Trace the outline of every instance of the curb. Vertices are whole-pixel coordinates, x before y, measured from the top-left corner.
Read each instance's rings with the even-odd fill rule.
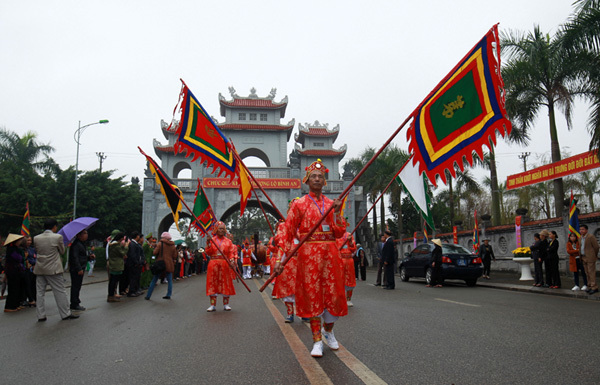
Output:
[[[562,289],[555,289],[532,287],[525,286],[521,285],[507,284],[496,283],[498,284],[482,283],[478,282],[477,286],[490,288],[503,290],[507,290],[531,293],[536,294],[540,294],[558,296],[578,299],[600,301],[600,295],[589,295],[585,293],[579,292],[574,292],[570,290]]]

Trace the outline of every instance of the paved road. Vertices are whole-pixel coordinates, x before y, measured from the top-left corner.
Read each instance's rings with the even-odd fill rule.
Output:
[[[309,327],[299,322],[289,325],[283,323],[284,304],[270,299],[270,289],[263,295],[258,293],[259,280],[247,281],[253,293],[247,293],[240,284],[236,284],[237,295],[232,300],[233,312],[223,312],[220,302],[216,313],[207,313],[204,275],[176,282],[172,301],[162,299],[167,286],[159,286],[149,302],[140,297],[125,299],[119,304],[106,303],[107,283],[87,284],[82,291],[82,304],[88,308],[78,320],[60,321],[52,295],[47,294],[48,322],[37,323],[34,309],[0,315],[1,363],[0,383],[87,384],[130,383],[293,384],[325,383],[344,384],[380,383],[411,384],[597,383],[600,378],[600,363],[597,357],[600,345],[600,309],[598,302],[479,287],[471,288],[459,284],[437,289],[425,287],[422,281],[398,282],[396,291],[385,291],[364,282],[359,283],[350,313],[336,324],[335,332],[343,348],[335,354],[326,348],[324,357],[317,360],[310,357],[311,337]]]

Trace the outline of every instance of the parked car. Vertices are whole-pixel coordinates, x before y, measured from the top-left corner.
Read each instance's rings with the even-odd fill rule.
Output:
[[[474,254],[463,246],[454,244],[442,244],[442,279],[453,279],[464,280],[468,286],[475,286],[478,278],[482,276],[483,271],[481,258]],[[431,284],[432,275],[433,271],[431,266],[432,262],[432,253],[435,245],[431,243],[419,245],[409,253],[405,253],[405,257],[399,265],[400,279],[406,283],[410,277],[424,277],[427,283]]]

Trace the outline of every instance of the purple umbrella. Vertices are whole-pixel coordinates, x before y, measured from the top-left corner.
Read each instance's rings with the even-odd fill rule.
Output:
[[[58,232],[59,235],[60,233],[63,237],[64,244],[67,245],[72,242],[78,233],[89,228],[98,221],[98,218],[88,217],[81,217],[75,219],[61,228]]]

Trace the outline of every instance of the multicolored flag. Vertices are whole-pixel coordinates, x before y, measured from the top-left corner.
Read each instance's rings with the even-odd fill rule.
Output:
[[[182,79],[182,86],[179,101],[174,111],[174,115],[180,108],[181,116],[176,127],[177,140],[174,145],[175,153],[186,152],[186,157],[193,155],[192,162],[198,159],[212,169],[213,174],[218,169],[218,176],[224,174],[232,180],[237,174],[240,184],[239,192],[242,198],[240,204],[241,216],[244,211],[246,203],[252,189],[245,166],[241,165],[239,155],[236,154],[231,142],[224,135]]]
[[[579,239],[581,236],[579,232],[579,226],[580,228],[578,217],[579,210],[576,206],[576,204],[572,190],[571,191],[570,203],[569,218],[569,232],[572,233],[576,234]]]
[[[193,209],[193,213],[198,219],[191,223],[190,227],[197,229],[200,233],[204,235],[205,233],[209,232],[211,228],[216,222],[215,216],[199,178],[198,180],[198,187],[196,191]]]
[[[156,183],[160,186],[161,192],[165,197],[167,205],[168,205],[172,213],[175,225],[179,231],[178,221],[179,223],[179,213],[182,209],[182,205],[181,201],[183,198],[181,190],[176,186],[164,171],[160,168],[156,162],[139,147],[138,146],[139,151],[146,157],[151,172],[155,177]]]
[[[25,236],[29,236],[30,234],[30,215],[28,203],[27,201],[26,206],[26,211],[23,217],[23,219],[21,229],[21,235]]]
[[[475,224],[473,236],[473,248],[475,252],[478,252],[479,250],[479,236],[478,221],[476,209],[474,214],[475,220]]]
[[[423,237],[424,235],[423,243],[428,243],[428,237],[429,239],[426,227],[426,225],[424,225],[423,230]]]
[[[503,83],[500,70],[500,47],[498,31],[498,25],[495,25],[452,70],[425,99],[411,115],[413,119],[407,133],[409,143],[409,151],[414,154],[413,163],[419,163],[419,170],[426,173],[429,180],[436,186],[436,174],[446,183],[446,169],[455,177],[456,173],[454,166],[455,161],[461,170],[464,170],[463,157],[472,167],[474,151],[483,159],[483,144],[491,148],[491,142],[496,143],[495,131],[498,130],[502,136],[508,135],[512,127],[506,115]]]

